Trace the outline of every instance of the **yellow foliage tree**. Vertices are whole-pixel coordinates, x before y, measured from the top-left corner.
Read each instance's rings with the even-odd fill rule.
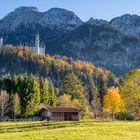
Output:
[[[75,69],[80,70],[83,68],[83,63],[81,62],[82,61],[76,60],[72,62],[72,65]]]
[[[57,104],[57,106],[64,107],[79,107],[80,105],[80,101],[79,103],[78,99],[71,100],[71,96],[66,94],[64,94],[64,95],[59,97]]]
[[[135,69],[137,70],[133,70],[128,73],[123,79],[123,84],[122,84],[120,92],[123,99],[126,111],[134,120],[140,120],[140,69]]]
[[[115,117],[115,114],[120,112],[123,111],[123,101],[119,93],[119,89],[117,88],[112,88],[108,90],[107,93],[107,94],[104,98],[103,104],[105,109],[112,114],[112,118],[114,121]]]
[[[90,113],[89,110],[88,106],[85,106],[87,105],[83,102],[82,104],[78,99],[74,99],[72,100],[70,95],[66,94],[65,94],[61,96],[57,99],[57,106],[62,107],[69,107],[67,108],[71,107],[74,108],[72,107],[76,108],[75,107],[80,109],[80,116],[82,119],[86,119],[89,118]]]
[[[21,47],[17,47],[18,57],[23,57],[23,49]]]

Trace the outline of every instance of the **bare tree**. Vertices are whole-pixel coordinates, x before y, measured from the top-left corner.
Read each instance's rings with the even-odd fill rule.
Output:
[[[94,97],[93,101],[91,103],[91,107],[93,111],[93,117],[96,118],[101,116],[101,104],[98,98],[96,97]]]
[[[8,96],[7,91],[3,91],[3,89],[0,93],[0,112],[2,116],[6,114],[5,113],[9,112],[8,111],[9,105],[8,104],[9,98],[9,94]]]
[[[13,97],[13,106],[14,116],[14,120],[16,115],[19,111],[20,98],[18,94],[16,93]]]

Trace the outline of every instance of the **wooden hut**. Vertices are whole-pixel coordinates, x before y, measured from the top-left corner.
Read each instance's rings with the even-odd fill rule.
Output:
[[[79,114],[80,110],[76,108],[50,108],[52,107],[48,108],[43,107],[42,109],[41,107],[39,111],[38,109],[38,113],[37,113],[42,120],[47,120],[62,121],[78,121],[79,119]]]
[[[75,108],[49,108],[50,111],[52,115],[52,120],[59,121],[78,121],[79,119],[79,109]]]

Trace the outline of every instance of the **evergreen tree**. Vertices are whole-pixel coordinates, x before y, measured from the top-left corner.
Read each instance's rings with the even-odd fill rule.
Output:
[[[33,112],[31,113],[35,113],[36,112],[38,107],[39,107],[40,103],[40,90],[38,82],[36,78],[32,77],[33,78],[32,81],[32,93],[31,91],[32,95],[31,104],[31,108]]]
[[[52,83],[50,84],[49,85],[49,105],[53,107],[57,106],[56,105],[56,97],[54,87]]]
[[[102,107],[103,105],[103,101],[105,94],[106,96],[107,90],[107,86],[106,81],[102,78],[101,78],[99,90],[99,95]]]
[[[69,94],[71,96],[72,100],[74,99],[78,99],[83,100],[84,96],[84,87],[83,87],[81,82],[77,77],[77,76],[73,74],[70,74],[66,76],[64,82],[64,83],[61,88],[61,92],[62,96],[64,94]]]
[[[3,79],[2,89],[7,91],[9,94],[13,93],[14,82],[13,81],[10,76],[11,75],[5,75],[4,74]]]
[[[40,88],[41,102],[42,103],[44,103],[47,107],[49,103],[49,84],[47,80],[48,79],[42,80],[41,79]]]
[[[100,109],[101,117],[103,117],[104,113],[103,108],[103,104],[104,96],[106,95],[107,91],[107,84],[104,78],[101,78],[100,84],[99,87],[99,97],[101,105]]]
[[[30,98],[31,98],[29,94],[28,85],[28,79],[25,75],[24,80],[23,78],[21,82],[20,80],[22,79],[19,79],[19,83],[17,84],[21,85],[18,87],[22,89],[19,89],[20,93],[20,97],[21,99],[20,103],[21,107],[21,115],[24,116],[29,115],[30,111],[30,106],[29,108],[30,104]]]
[[[21,114],[25,116],[30,115],[32,115],[37,109],[40,103],[40,94],[39,85],[37,81],[37,79],[32,76],[27,77],[26,75],[25,77],[21,84],[22,86],[22,90],[20,91],[21,93],[20,92],[21,98]]]

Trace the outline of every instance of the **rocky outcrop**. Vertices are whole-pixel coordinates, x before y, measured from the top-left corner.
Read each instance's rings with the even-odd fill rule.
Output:
[[[116,28],[122,31],[122,32],[126,32],[125,33],[133,35],[138,36],[140,37],[140,16],[135,15],[125,14],[125,15],[118,17],[115,18],[110,21],[110,24],[114,26]]]
[[[99,19],[90,18],[87,22],[89,24],[94,24],[98,25],[109,24],[109,22],[105,20]]]

